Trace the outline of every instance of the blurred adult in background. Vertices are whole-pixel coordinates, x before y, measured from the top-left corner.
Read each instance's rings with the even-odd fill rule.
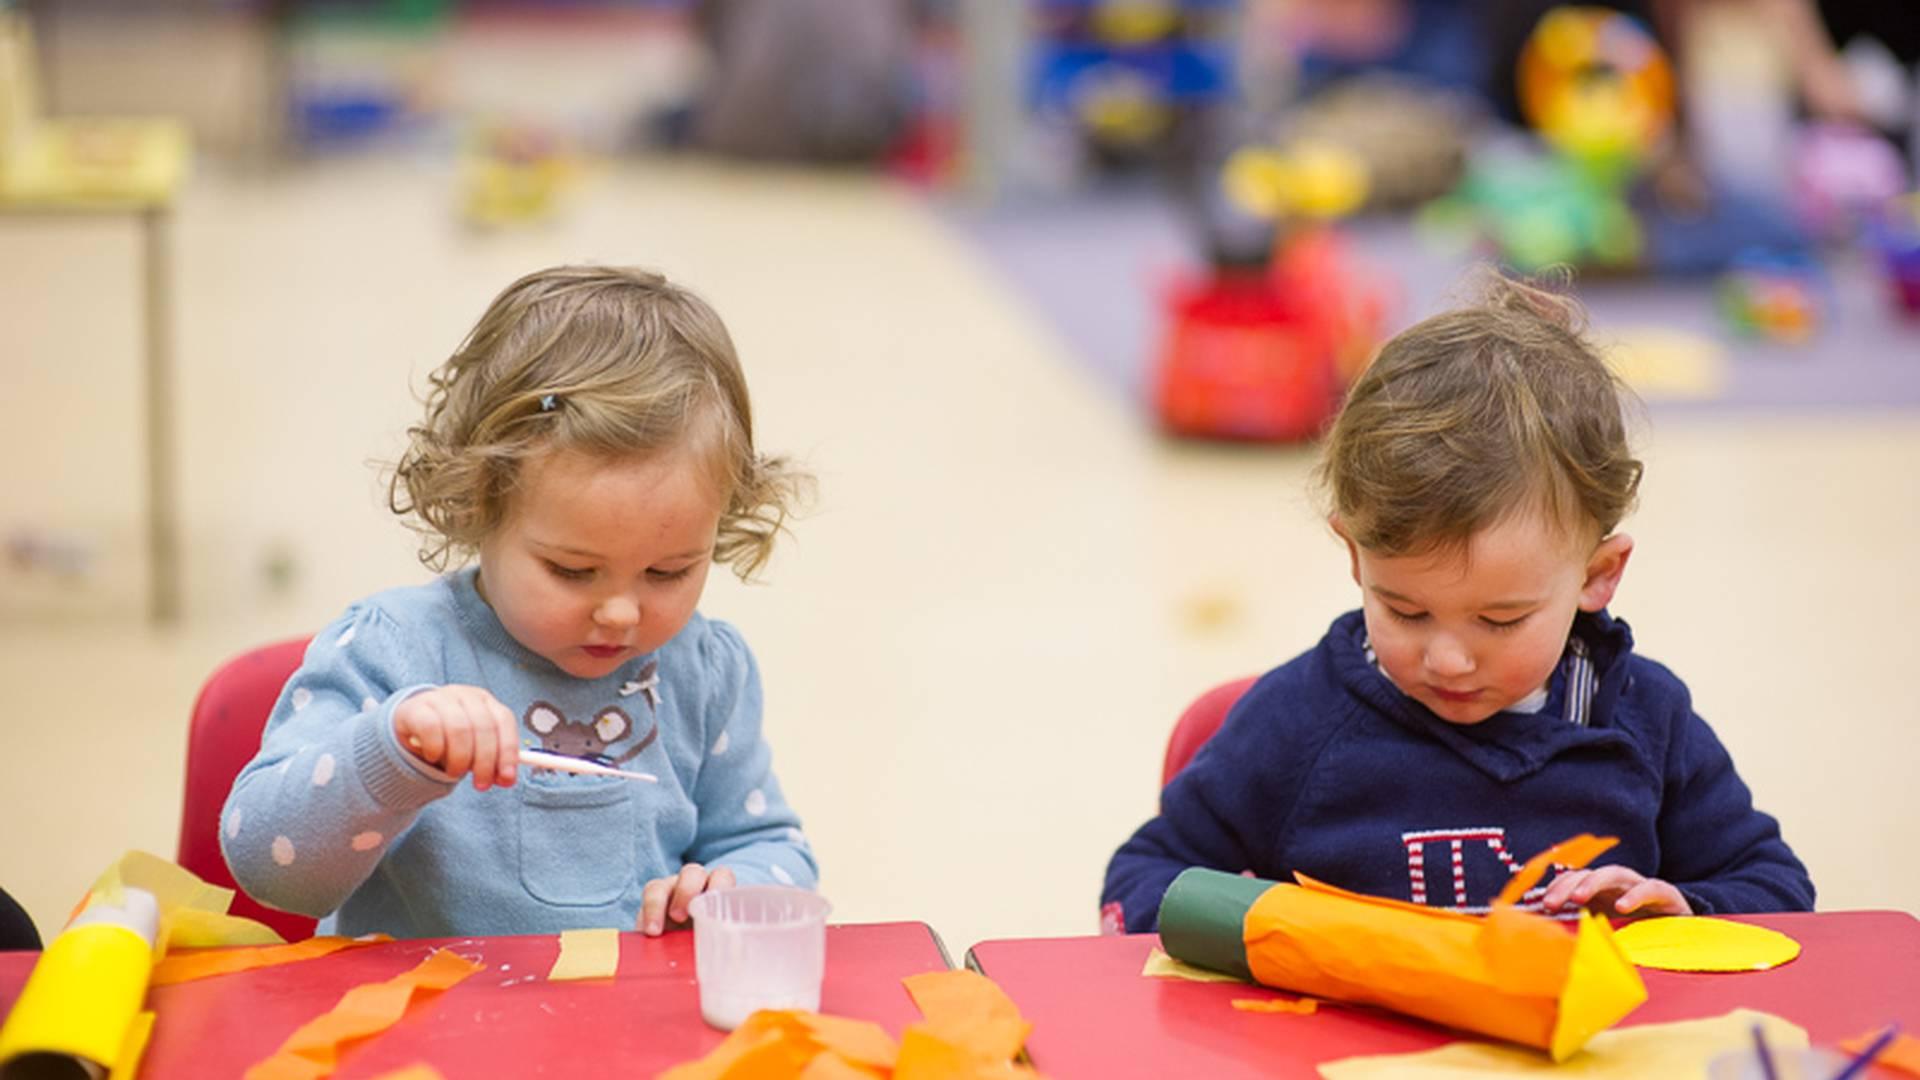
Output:
[[[698,0],[694,9],[696,28],[710,49],[710,74],[692,106],[690,141],[702,149],[747,157],[798,161],[855,162],[876,160],[892,147],[910,122],[915,104],[914,60],[915,42],[914,5],[908,0]]]

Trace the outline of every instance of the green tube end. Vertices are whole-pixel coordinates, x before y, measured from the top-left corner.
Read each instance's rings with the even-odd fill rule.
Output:
[[[1159,931],[1163,947],[1170,956],[1187,963],[1252,981],[1252,975],[1247,962],[1243,932],[1246,913],[1258,897],[1274,886],[1274,882],[1202,868],[1191,868],[1182,872],[1167,890],[1159,910]]]

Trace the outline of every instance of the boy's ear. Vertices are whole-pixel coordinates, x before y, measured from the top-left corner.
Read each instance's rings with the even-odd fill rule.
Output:
[[[1618,587],[1633,548],[1632,538],[1624,534],[1615,534],[1606,538],[1597,546],[1587,562],[1585,580],[1580,593],[1578,607],[1588,612],[1596,612],[1606,607],[1611,601]]]
[[[1330,527],[1341,539],[1345,544],[1348,550],[1350,558],[1350,571],[1356,585],[1361,585],[1360,572],[1357,547],[1345,530],[1337,512],[1328,515],[1328,523]]]

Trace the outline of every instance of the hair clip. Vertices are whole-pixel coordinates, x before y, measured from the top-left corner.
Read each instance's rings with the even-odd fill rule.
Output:
[[[540,409],[543,413],[553,411],[557,406],[556,394],[546,394],[541,398],[540,405]]]

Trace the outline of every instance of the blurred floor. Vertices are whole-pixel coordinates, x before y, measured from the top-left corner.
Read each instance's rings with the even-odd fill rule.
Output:
[[[327,162],[276,177],[199,177],[174,230],[187,619],[159,634],[139,622],[137,402],[130,231],[110,221],[0,222],[0,321],[8,352],[0,462],[7,528],[71,513],[97,542],[91,598],[32,592],[0,625],[0,752],[13,767],[0,792],[0,880],[51,931],[99,869],[127,847],[174,850],[186,715],[199,682],[224,657],[267,640],[308,632],[363,593],[424,576],[368,462],[392,458],[417,410],[410,393],[506,281],[546,262],[607,259],[658,266],[709,296],[730,324],[746,361],[765,447],[802,456],[820,475],[820,501],[757,587],[715,577],[704,609],[740,624],[763,664],[779,773],[814,837],[838,920],[928,920],[956,954],[984,937],[1091,933],[1105,858],[1154,805],[1163,739],[1182,704],[1213,682],[1275,664],[1310,645],[1355,592],[1306,495],[1309,452],[1169,445],[1149,433],[1125,401],[1088,374],[1005,280],[915,198],[878,181],[673,163],[623,167],[596,179],[555,227],[475,237],[454,222],[451,173],[437,162]],[[1676,668],[1813,871],[1827,908],[1920,907],[1920,866],[1906,859],[1907,825],[1920,817],[1908,759],[1919,709],[1905,679],[1920,584],[1907,565],[1920,522],[1920,413],[1655,415],[1642,510],[1627,525],[1640,544],[1615,610],[1632,622],[1645,650]],[[1142,290],[1106,299],[1118,311],[1152,302]]]

